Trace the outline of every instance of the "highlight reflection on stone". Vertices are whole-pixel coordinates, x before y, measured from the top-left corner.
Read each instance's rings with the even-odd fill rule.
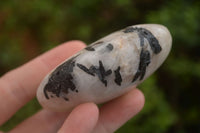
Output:
[[[129,86],[136,86],[139,84],[149,76],[163,63],[170,51],[172,42],[171,36],[167,28],[161,25],[153,24],[145,24],[139,25],[131,26],[119,31],[113,33],[93,43],[61,64],[46,76],[38,88],[37,95],[38,100],[43,107],[55,111],[69,111],[79,104],[86,102],[94,102],[98,104],[108,101],[130,91],[131,87]]]

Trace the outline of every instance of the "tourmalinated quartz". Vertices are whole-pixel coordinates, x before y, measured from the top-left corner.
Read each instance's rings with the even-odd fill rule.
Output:
[[[84,49],[62,63],[46,76],[39,86],[37,93],[37,98],[43,107],[55,111],[68,111],[80,104],[86,102],[102,103],[117,97],[127,92],[133,87],[129,86],[136,86],[139,84],[149,76],[161,65],[168,55],[171,48],[172,40],[171,36],[167,28],[161,25],[153,24],[145,24],[141,25],[131,26],[111,34],[93,43]]]

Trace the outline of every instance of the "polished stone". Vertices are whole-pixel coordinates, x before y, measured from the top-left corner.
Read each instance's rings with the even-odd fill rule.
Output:
[[[170,51],[172,42],[172,38],[167,28],[161,25],[153,24],[144,24],[140,25],[134,25],[113,33],[93,43],[61,64],[47,75],[41,83],[38,89],[37,94],[38,100],[43,107],[55,111],[69,111],[79,104],[86,102],[103,103],[119,96],[127,92],[133,87],[130,86],[136,86],[142,82],[148,77],[164,62]]]

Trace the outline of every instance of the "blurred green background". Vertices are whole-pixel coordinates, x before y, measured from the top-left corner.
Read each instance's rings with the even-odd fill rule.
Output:
[[[173,45],[172,50],[168,58],[161,68],[141,85],[138,87],[144,92],[146,99],[146,103],[143,110],[135,117],[117,131],[117,133],[200,133],[200,55],[200,1],[196,0],[110,0],[106,1],[96,0],[87,1],[79,0],[33,0],[29,1],[11,0],[0,0],[0,74],[2,75],[8,71],[24,63],[42,53],[66,41],[73,40],[81,40],[88,44],[112,32],[134,24],[147,23],[157,23],[165,25],[170,31],[173,37]],[[7,131],[40,109],[40,107],[36,99],[33,99],[6,123],[0,127],[0,130]]]

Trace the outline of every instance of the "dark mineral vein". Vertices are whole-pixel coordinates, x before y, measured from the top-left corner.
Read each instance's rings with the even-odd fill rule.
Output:
[[[86,47],[85,49],[89,51],[95,51],[94,45],[95,46],[103,43],[103,41],[99,41],[95,43]]]
[[[141,51],[140,58],[139,66],[137,71],[132,81],[133,82],[137,80],[139,77],[139,80],[142,80],[143,79],[146,72],[146,68],[150,63],[151,62],[150,57],[150,52],[146,50],[146,51],[142,49]]]
[[[140,43],[141,47],[144,46],[144,39],[147,39],[153,52],[156,54],[160,53],[160,52],[162,49],[158,41],[154,35],[148,30],[144,28],[130,27],[128,27],[122,32],[126,33],[137,32],[140,39]]]
[[[92,45],[93,46],[104,43],[103,41],[99,41],[95,43]]]
[[[89,46],[85,48],[86,50],[91,51],[95,51],[95,49],[93,47]]]
[[[109,51],[112,51],[113,49],[113,45],[110,43],[106,46]]]
[[[95,68],[97,69],[95,71],[99,78],[105,85],[106,87],[107,85],[107,80],[105,80],[105,77],[111,74],[112,72],[110,69],[106,71],[105,70],[104,66],[103,65],[102,61],[99,61],[99,68]]]
[[[102,83],[106,86],[107,86],[107,80],[105,80],[105,77],[111,74],[112,72],[110,69],[106,71],[103,65],[102,61],[99,61],[99,66],[94,66],[92,65],[89,69],[83,65],[78,63],[77,64],[78,67],[85,72],[90,75],[95,76],[95,74],[96,74]]]
[[[72,58],[58,67],[50,76],[48,83],[45,85],[44,90],[44,94],[47,99],[49,99],[48,92],[50,92],[56,96],[56,97],[60,97],[60,93],[64,93],[68,94],[69,88],[71,91],[75,91],[76,86],[75,85],[73,82],[73,76],[71,74],[75,65],[75,61],[73,60],[77,57],[74,57]],[[68,101],[69,99],[66,97],[62,96],[62,98]]]
[[[148,41],[152,51],[156,54],[160,53],[162,49],[159,43],[159,42],[153,34],[148,30],[144,28],[132,27],[128,27],[122,32],[126,33],[137,32],[138,36],[140,39],[140,45],[142,49],[140,55],[140,60],[137,72],[136,73],[133,78],[132,82],[136,81],[139,77],[139,80],[142,80],[143,79],[146,72],[146,69],[149,64],[151,59],[150,54],[151,53],[147,50],[144,50],[144,39],[146,39]]]
[[[77,66],[82,70],[88,74],[93,75],[91,76],[95,76],[95,75],[92,68],[88,69],[88,68],[81,64],[77,63]]]
[[[115,83],[120,86],[121,86],[122,78],[120,72],[120,65],[115,71],[114,69],[115,77]]]

